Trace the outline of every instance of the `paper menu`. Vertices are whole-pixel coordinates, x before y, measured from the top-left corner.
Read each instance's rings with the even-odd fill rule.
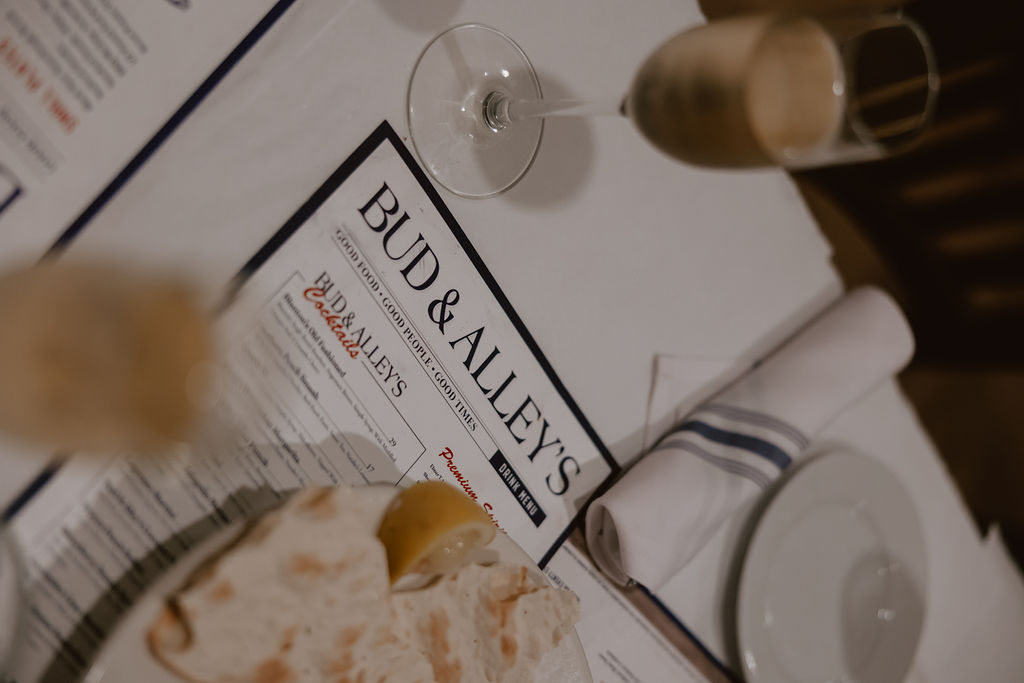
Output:
[[[257,310],[275,310],[275,336],[290,338],[295,350],[316,367],[319,399],[331,415],[354,414],[359,420],[337,426],[372,442],[386,458],[379,465],[391,473],[367,478],[402,480],[443,478],[473,494],[532,557],[544,565],[589,494],[617,468],[560,383],[452,217],[416,168],[393,130],[385,123],[342,165],[272,240],[273,258],[264,249],[245,269],[252,275],[224,320],[226,330],[244,327]],[[252,374],[243,357],[231,353],[231,366],[239,378]]]
[[[139,163],[161,144],[186,115],[295,0],[251,0],[239,3],[195,2],[191,0],[0,0],[0,226],[4,231],[5,248],[1,259],[35,259],[67,229],[79,227],[115,192]]]
[[[596,680],[705,680],[682,655],[597,573],[581,550],[566,543],[581,505],[617,468],[460,229],[391,127],[384,122],[249,262],[235,281],[236,297],[217,323],[223,346],[223,390],[210,424],[216,426],[192,448],[151,460],[75,458],[18,518],[18,531],[26,546],[33,576],[27,646],[17,664],[15,681],[62,680],[81,674],[118,620],[152,579],[212,531],[261,511],[291,489],[306,486],[445,479],[471,495],[552,577],[576,590],[584,600],[583,632]]]

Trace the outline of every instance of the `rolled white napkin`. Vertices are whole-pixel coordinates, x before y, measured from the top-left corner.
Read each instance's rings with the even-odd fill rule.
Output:
[[[592,501],[586,516],[586,540],[594,561],[609,577],[625,585],[631,578],[653,590],[666,582],[694,556],[718,528],[740,505],[764,492],[783,470],[804,452],[811,438],[849,404],[909,362],[914,346],[911,330],[896,303],[883,291],[871,287],[853,290],[729,387],[693,411],[603,495]]]

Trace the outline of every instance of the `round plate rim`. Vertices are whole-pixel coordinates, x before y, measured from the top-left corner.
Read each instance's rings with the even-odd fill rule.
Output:
[[[837,461],[852,462],[866,471],[873,472],[870,476],[885,478],[901,495],[900,503],[906,508],[909,523],[916,535],[910,557],[906,560],[922,583],[920,593],[922,597],[926,596],[927,572],[927,557],[922,526],[915,506],[906,488],[893,472],[876,458],[846,447],[836,447],[820,451],[801,464],[771,495],[754,521],[743,550],[743,554],[737,577],[732,614],[734,621],[733,636],[738,668],[744,679],[753,683],[777,683],[776,679],[765,678],[763,673],[751,672],[746,661],[746,654],[750,648],[750,630],[753,624],[743,618],[753,597],[751,584],[757,574],[758,566],[767,555],[762,549],[768,531],[782,506],[779,501],[787,503],[794,497],[803,493],[801,482],[809,471],[819,472],[822,465],[828,466]],[[907,656],[906,666],[908,670],[916,654],[924,628],[926,605],[916,635],[916,647]],[[845,481],[839,480],[832,483],[835,489],[817,496],[819,501],[824,501],[829,492],[835,496],[844,490]],[[796,683],[788,680],[784,683]]]

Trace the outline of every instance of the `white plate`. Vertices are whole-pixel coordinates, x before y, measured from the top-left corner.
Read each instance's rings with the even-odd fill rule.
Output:
[[[244,530],[245,522],[237,522],[211,536],[182,558],[152,585],[117,625],[82,683],[182,683],[182,679],[173,675],[152,657],[145,641],[145,634],[164,608],[165,598],[176,591],[202,562],[238,536]],[[537,666],[535,683],[592,683],[584,652],[577,635],[573,632],[543,658]],[[549,584],[546,577],[526,553],[505,534],[499,530],[494,540],[471,559],[483,562],[503,561],[527,566],[535,578]],[[381,492],[380,507],[384,508],[397,489],[392,487],[376,485],[370,488]]]
[[[822,455],[796,471],[771,502],[756,527],[741,572],[737,600],[737,631],[740,665],[748,681],[760,683],[902,683],[912,662],[923,623],[926,574],[926,556],[920,525],[908,496],[893,475],[874,459],[839,451]]]

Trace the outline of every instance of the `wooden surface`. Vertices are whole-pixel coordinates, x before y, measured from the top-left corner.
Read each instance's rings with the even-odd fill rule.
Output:
[[[797,181],[834,251],[833,261],[848,286],[874,282],[893,293],[907,312],[919,348],[914,362],[900,381],[958,484],[980,528],[999,523],[1009,548],[1024,567],[1024,504],[1017,494],[1024,485],[1024,423],[1019,416],[1024,400],[1024,190],[1024,101],[1019,88],[1024,52],[1017,34],[1024,21],[1024,12],[1016,4],[987,0],[969,6],[921,2],[908,5],[906,10],[926,27],[934,44],[943,81],[934,123],[916,150],[885,161],[797,174]]]

